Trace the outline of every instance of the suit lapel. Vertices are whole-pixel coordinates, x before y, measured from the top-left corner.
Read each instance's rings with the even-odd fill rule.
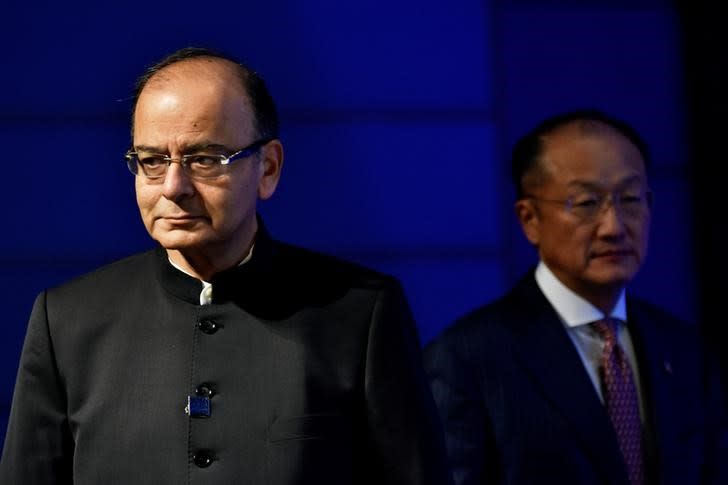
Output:
[[[536,385],[570,425],[575,436],[602,476],[618,482],[626,481],[626,473],[612,426],[601,402],[585,369],[578,353],[557,315],[536,284],[533,275],[529,274],[513,291],[527,293],[514,296],[516,302],[533,302],[528,308],[513,308],[520,314],[512,328],[517,343],[518,355],[526,370],[533,378]]]
[[[671,448],[679,440],[677,435],[681,418],[673,404],[675,397],[674,384],[672,376],[674,357],[674,350],[665,339],[652,320],[638,303],[630,300],[628,308],[629,331],[633,341],[639,369],[646,418],[646,426],[648,465],[655,471],[671,464],[664,462],[664,457],[675,455]],[[661,446],[658,453],[658,442]]]

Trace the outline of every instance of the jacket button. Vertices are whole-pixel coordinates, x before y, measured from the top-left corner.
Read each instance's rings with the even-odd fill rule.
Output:
[[[198,386],[195,391],[195,394],[200,397],[206,397],[211,398],[215,393],[215,392],[211,384],[207,383],[203,383]]]
[[[220,329],[220,325],[213,320],[209,320],[205,319],[206,320],[200,320],[197,325],[200,330],[201,331],[206,334],[211,335],[215,333]]]
[[[193,457],[193,461],[196,466],[200,468],[206,468],[210,466],[214,460],[210,453],[207,451],[197,451]]]

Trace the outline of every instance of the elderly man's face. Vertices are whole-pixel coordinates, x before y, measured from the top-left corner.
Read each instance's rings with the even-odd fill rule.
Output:
[[[565,285],[588,299],[602,295],[614,296],[632,279],[640,267],[647,251],[650,212],[646,197],[639,199],[631,196],[643,194],[648,188],[644,162],[637,148],[622,135],[607,127],[590,133],[582,133],[576,124],[571,124],[546,137],[540,162],[546,173],[543,183],[532,191],[533,199],[520,200],[517,206],[523,227],[529,240],[537,246],[540,257]],[[644,203],[625,202],[623,207],[615,207],[613,203],[604,206],[592,220],[579,220],[578,211],[567,211],[562,203],[552,203],[570,198],[579,203],[590,198],[585,194],[607,194],[618,194]]]
[[[185,173],[179,163],[172,163],[162,180],[150,180],[141,175],[136,176],[137,201],[143,221],[150,235],[168,250],[206,257],[238,251],[242,257],[256,230],[256,197],[266,198],[273,194],[277,181],[277,171],[272,179],[267,174],[265,148],[260,153],[232,162],[227,173],[217,179],[193,180]],[[205,150],[228,155],[257,140],[252,107],[231,65],[219,61],[189,60],[169,66],[151,79],[139,97],[134,116],[134,149],[176,157]]]

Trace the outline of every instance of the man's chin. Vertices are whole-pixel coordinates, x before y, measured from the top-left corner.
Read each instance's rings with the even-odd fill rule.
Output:
[[[624,269],[619,270],[603,271],[593,275],[591,279],[598,286],[621,287],[619,288],[626,286],[634,276],[635,271]]]
[[[186,231],[170,231],[160,234],[153,234],[152,237],[164,248],[168,250],[192,250],[203,247],[209,242],[203,234],[190,233]]]

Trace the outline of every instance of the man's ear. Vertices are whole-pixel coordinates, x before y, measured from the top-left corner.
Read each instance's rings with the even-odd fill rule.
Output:
[[[275,191],[280,177],[284,158],[283,147],[281,143],[278,139],[274,139],[261,148],[260,161],[262,169],[258,185],[258,196],[260,200],[265,200],[271,197]]]
[[[540,221],[538,212],[532,200],[530,199],[521,199],[516,202],[514,207],[516,215],[520,223],[522,229],[526,237],[534,246],[538,246],[540,238]]]

